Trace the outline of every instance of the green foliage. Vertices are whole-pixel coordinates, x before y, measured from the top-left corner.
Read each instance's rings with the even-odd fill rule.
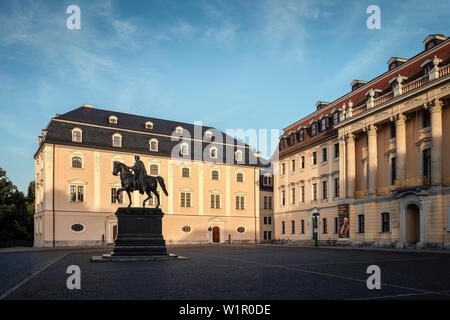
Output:
[[[0,241],[19,240],[33,240],[34,228],[33,223],[34,217],[35,181],[30,182],[27,196],[20,192],[14,184],[9,179],[6,175],[6,171],[0,168]]]

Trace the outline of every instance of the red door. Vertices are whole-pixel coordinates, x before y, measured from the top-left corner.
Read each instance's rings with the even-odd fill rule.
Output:
[[[220,228],[218,227],[214,227],[212,231],[213,233],[213,242],[215,243],[219,243],[220,241]]]
[[[113,241],[115,241],[117,237],[118,230],[118,226],[116,225],[114,225],[113,228]]]

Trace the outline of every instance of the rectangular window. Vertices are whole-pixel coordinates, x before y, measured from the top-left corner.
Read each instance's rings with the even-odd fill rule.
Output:
[[[304,234],[305,232],[305,221],[302,219],[300,222],[301,229],[301,233]]]
[[[335,193],[334,195],[336,198],[340,196],[340,187],[339,178],[335,178],[334,181],[334,189]]]
[[[77,191],[78,192],[77,199],[78,202],[83,202],[84,200],[84,187],[82,186],[78,186]]]
[[[396,157],[392,157],[394,158],[391,158],[391,185],[393,185],[395,184],[396,176]]]
[[[334,217],[334,234],[337,234],[338,232],[338,217]]]
[[[429,109],[422,109],[422,126],[423,128],[430,127],[431,119],[430,113]]]
[[[431,153],[430,149],[427,149],[423,150],[423,176],[425,176],[426,182],[428,184],[432,183],[431,182]]]
[[[395,122],[390,122],[390,138],[396,138],[396,127]]]
[[[70,188],[70,201],[72,202],[76,202],[76,186],[71,185]]]
[[[282,206],[285,206],[285,190],[282,190],[281,193],[281,202]]]
[[[119,194],[119,199],[118,201],[116,197],[117,193],[117,190],[120,188],[111,188],[111,203],[117,203],[122,204],[123,202],[123,192]]]
[[[272,209],[272,196],[268,196],[268,209]]]
[[[236,203],[235,202],[236,206],[235,208],[238,210],[244,210],[245,208],[245,197],[243,196],[237,196],[235,197]]]
[[[211,194],[210,197],[210,202],[211,208],[218,208],[216,209],[220,208],[220,195],[216,194],[218,195]]]
[[[303,156],[301,156],[301,169],[304,169],[305,167],[305,157]]]
[[[281,223],[281,234],[285,234],[285,223],[283,220]]]
[[[264,225],[268,224],[267,223],[267,217],[264,217],[263,221],[264,219]]]
[[[315,136],[317,132],[317,124],[315,121],[311,126],[311,137]]]
[[[181,202],[181,207],[191,207],[191,193],[182,192],[180,196]]]
[[[70,201],[73,202],[84,202],[84,186],[80,186],[72,185],[70,187]]]
[[[381,232],[389,232],[390,230],[390,221],[389,213],[385,212],[381,214],[381,220],[382,218],[381,224],[382,222],[382,228]]]
[[[312,154],[312,165],[316,165],[317,163],[317,153],[315,150]]]
[[[323,162],[327,161],[327,148],[323,148],[322,151],[322,160]]]
[[[270,217],[268,217],[268,224],[271,225],[272,223],[272,218]]]
[[[268,231],[268,240],[271,240],[272,239],[271,232],[272,231]]]
[[[264,231],[264,240],[267,240],[267,231]]]
[[[301,186],[300,187],[300,202],[303,203],[305,202],[305,186],[303,185]]]
[[[321,132],[322,132],[326,131],[327,127],[327,119],[326,117],[322,119],[321,122]]]
[[[358,215],[358,232],[360,233],[364,233],[365,231],[365,226],[364,215],[360,214],[362,215]]]
[[[291,204],[295,204],[295,187],[292,187],[291,190]]]
[[[323,218],[322,221],[323,233],[326,234],[327,234],[327,218]]]
[[[335,143],[334,146],[334,158],[339,158],[339,143]]]
[[[317,199],[317,184],[315,183],[312,184],[313,194],[313,199],[311,200],[316,201]]]
[[[285,173],[285,163],[282,163],[281,170],[281,175],[284,175]]]
[[[322,181],[322,199],[327,199],[328,197],[328,182],[326,181]]]
[[[292,159],[291,162],[291,170],[292,172],[295,171],[295,159]]]
[[[295,234],[295,222],[293,219],[291,222],[291,233],[294,234]]]

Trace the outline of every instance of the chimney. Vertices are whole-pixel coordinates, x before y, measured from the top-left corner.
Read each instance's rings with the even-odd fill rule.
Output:
[[[357,80],[353,80],[350,85],[352,90],[353,91],[359,88],[365,84],[367,83],[367,81]]]
[[[388,70],[391,70],[397,67],[407,61],[407,59],[400,58],[398,57],[392,57],[388,60],[387,64],[388,66]]]
[[[91,108],[92,110],[93,106],[94,105],[88,104],[84,104],[83,107],[86,108]]]
[[[427,50],[431,48],[448,39],[445,35],[441,34],[431,34],[427,36],[427,37],[423,42],[425,45],[425,50]]]

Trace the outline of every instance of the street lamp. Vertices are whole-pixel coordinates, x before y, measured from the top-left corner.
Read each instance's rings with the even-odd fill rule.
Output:
[[[318,245],[318,217],[321,215],[317,212],[316,212],[312,214],[313,216],[313,237],[316,248]]]

